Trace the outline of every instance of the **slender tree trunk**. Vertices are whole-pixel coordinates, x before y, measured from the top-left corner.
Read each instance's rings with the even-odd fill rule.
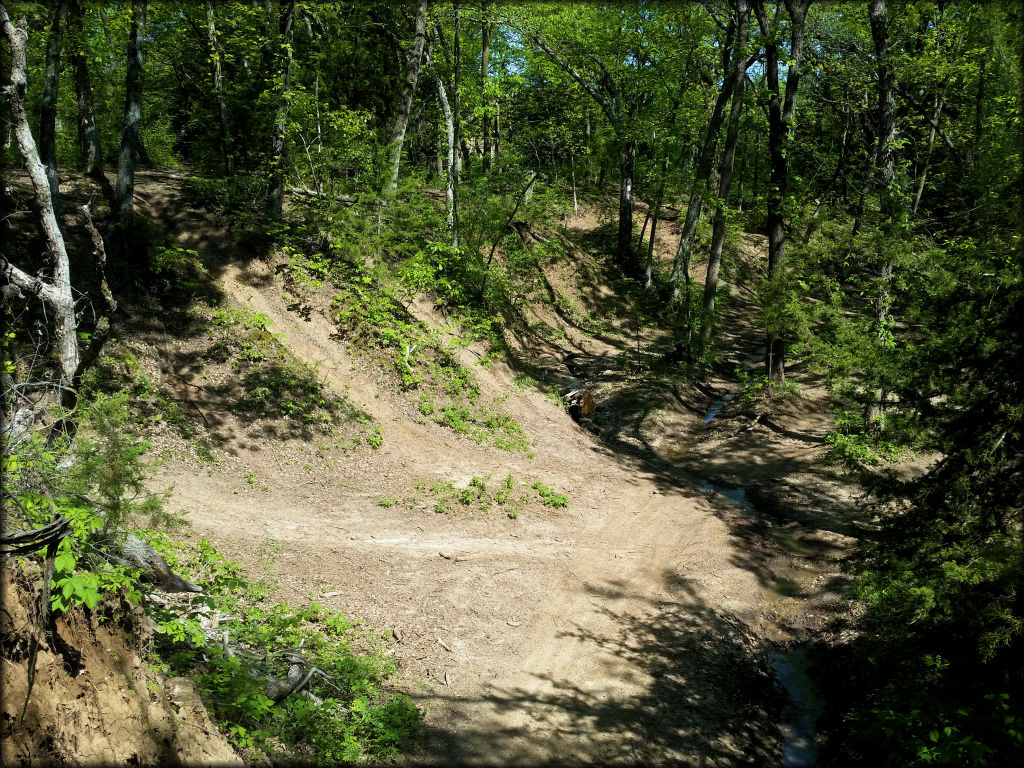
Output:
[[[80,149],[83,167],[86,175],[99,184],[109,202],[114,205],[114,192],[103,171],[103,153],[95,117],[93,98],[88,64],[83,49],[85,45],[81,5],[77,1],[73,5],[74,16],[73,25],[76,37],[74,49],[70,57],[74,77],[78,119],[77,124]]]
[[[768,23],[762,0],[752,0],[762,32],[765,36],[766,76],[770,96],[769,107],[769,126],[770,186],[767,203],[767,222],[769,246],[769,279],[777,282],[784,281],[783,263],[785,258],[786,238],[783,207],[787,188],[789,167],[787,153],[793,138],[793,124],[804,41],[804,19],[811,0],[785,0],[790,17],[790,65],[787,73],[784,101],[780,91],[779,78],[779,52],[778,29],[772,30]],[[766,341],[766,372],[773,386],[782,387],[785,383],[785,340],[781,334],[782,329],[769,329]]]
[[[135,159],[138,142],[141,118],[142,98],[142,74],[141,37],[139,33],[145,6],[145,0],[132,0],[132,16],[127,53],[126,96],[122,136],[115,193],[120,225],[125,236],[132,230],[134,221],[134,185]]]
[[[463,137],[463,128],[461,114],[461,18],[458,0],[453,0],[453,65],[452,96],[451,103],[457,155],[455,168],[456,172],[455,183],[457,187],[464,166],[469,164],[468,150]]]
[[[654,203],[651,221],[651,229],[645,263],[644,278],[644,290],[650,290],[653,286],[653,262],[657,228],[660,216],[660,210],[664,197],[667,180],[668,156],[667,151],[662,159],[659,174],[659,183]]]
[[[206,9],[208,40],[211,51],[212,74],[215,97],[217,102],[221,133],[221,151],[225,166],[227,181],[226,197],[229,205],[233,196],[234,173],[235,175],[233,146],[223,87],[221,55],[217,34],[213,4],[211,0],[207,0]]]
[[[291,93],[291,81],[293,58],[292,52],[295,12],[295,0],[289,0],[286,6],[282,7],[279,26],[279,38],[280,52],[278,80],[277,107],[269,172],[270,184],[266,207],[266,216],[271,219],[279,218],[283,210],[284,176],[284,159],[285,137]]]
[[[40,159],[44,164],[50,188],[52,202],[58,223],[61,219],[61,207],[60,203],[56,145],[56,121],[60,73],[62,66],[61,57],[64,35],[67,24],[69,5],[68,0],[57,0],[52,19],[51,29],[45,52],[43,87],[43,94],[40,112],[39,143]]]
[[[628,264],[632,257],[632,244],[633,222],[632,218],[633,202],[633,187],[636,151],[636,142],[630,139],[622,141],[619,153],[620,185],[618,229],[616,255],[622,265]]]
[[[494,125],[491,158],[492,164],[496,163],[500,157],[501,147],[501,127],[500,116],[501,118],[500,108],[501,100],[497,99],[494,106]],[[499,166],[499,174],[502,172]]]
[[[387,197],[392,197],[396,193],[403,144],[411,110],[414,92],[419,74],[426,36],[426,20],[427,0],[418,0],[413,46],[408,57],[406,77],[391,137],[391,156],[390,160],[391,176],[386,192]]]
[[[943,98],[940,96],[936,96],[932,125],[930,129],[925,158],[923,166],[919,175],[913,200],[911,210],[911,215],[916,215],[918,210],[925,186],[928,172],[932,155],[936,131],[935,125],[937,125],[943,109]]]
[[[688,274],[693,246],[704,202],[704,197],[712,176],[715,153],[721,128],[734,84],[733,78],[726,77],[713,109],[697,159],[695,173],[691,187],[682,231],[675,255],[671,278],[674,299],[680,299],[680,286],[684,283],[688,285]]]
[[[880,209],[883,219],[883,229],[891,237],[896,237],[901,208],[895,185],[895,160],[896,117],[893,73],[889,62],[891,49],[886,16],[886,0],[869,0],[869,19],[877,63],[879,133],[876,149],[877,186],[880,194]],[[889,326],[893,272],[893,261],[888,247],[880,253],[879,288],[875,303],[876,342],[881,346],[886,346],[891,332]],[[866,415],[867,429],[879,434],[884,428],[884,389],[877,388],[873,402],[868,404]]]
[[[747,60],[744,55],[747,41],[747,32],[750,10],[747,0],[736,0],[737,22],[736,52],[733,56],[734,80],[728,128],[719,171],[718,193],[704,294],[704,303],[701,327],[701,342],[705,347],[710,341],[715,309],[715,302],[726,229],[726,201],[729,195],[743,104],[744,85],[746,77]]]
[[[7,281],[23,291],[38,297],[53,317],[56,359],[62,405],[72,407],[76,398],[72,388],[79,361],[76,320],[70,278],[69,262],[65,242],[55,216],[49,181],[31,132],[25,106],[25,97],[27,90],[26,53],[28,34],[23,22],[17,29],[11,22],[4,4],[0,2],[0,23],[9,42],[11,59],[9,82],[4,85],[2,93],[7,105],[21,156],[33,187],[38,214],[51,259],[52,276],[48,279],[29,275],[0,256],[0,272]]]
[[[489,64],[491,40],[491,25],[485,21],[482,27],[481,89],[484,112],[482,119],[483,146],[482,151],[482,167],[485,175],[489,175],[491,166],[491,138],[490,113],[487,96],[487,86],[489,75]]]
[[[457,215],[457,149],[453,113],[442,78],[435,70],[434,76],[439,98],[441,104],[447,140],[447,148],[445,174],[446,184],[447,225],[452,237],[452,245],[458,248]]]

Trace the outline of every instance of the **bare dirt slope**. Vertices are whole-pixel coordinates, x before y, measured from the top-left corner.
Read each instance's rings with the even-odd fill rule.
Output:
[[[253,426],[223,417],[231,437],[215,466],[201,464],[183,454],[166,462],[154,483],[174,486],[173,506],[188,512],[194,536],[207,537],[230,556],[278,581],[281,600],[317,600],[385,631],[405,687],[425,709],[430,735],[419,758],[438,763],[681,761],[702,765],[773,764],[782,756],[777,713],[761,639],[770,634],[792,636],[801,604],[824,586],[820,569],[805,579],[790,568],[793,559],[817,557],[822,549],[787,554],[750,516],[695,482],[695,468],[742,481],[745,467],[779,439],[778,431],[724,426],[726,438],[704,429],[702,417],[715,392],[667,395],[653,423],[597,425],[603,440],[580,426],[539,390],[512,387],[512,371],[502,364],[474,369],[485,396],[508,395],[504,405],[531,437],[533,456],[484,447],[433,424],[414,423],[407,400],[384,387],[372,366],[331,337],[331,323],[316,311],[304,319],[290,309],[272,258],[240,258],[219,224],[185,206],[172,178],[143,176],[137,188],[153,213],[210,266],[230,303],[266,314],[283,341],[382,426],[383,446],[349,453],[308,443],[266,441]],[[460,485],[490,472],[496,479],[511,473],[522,485],[539,479],[570,497],[566,510],[535,509],[515,520],[485,512],[437,514],[428,503],[383,508],[381,498],[417,498],[417,484],[448,480]],[[607,398],[610,412],[629,381],[614,387],[609,362],[629,341],[626,333],[595,339],[577,330],[570,351],[582,358],[578,374]],[[776,426],[819,443],[825,421],[775,414]],[[774,477],[791,471],[790,458],[817,455],[801,444],[782,449]],[[740,360],[756,350],[756,335],[735,339],[733,356]],[[781,578],[796,585],[785,610],[779,608]],[[266,557],[268,539],[281,545],[277,558]],[[727,454],[739,439],[744,448],[731,463]],[[166,352],[174,353],[175,340],[165,337]],[[189,372],[173,372],[188,385]]]

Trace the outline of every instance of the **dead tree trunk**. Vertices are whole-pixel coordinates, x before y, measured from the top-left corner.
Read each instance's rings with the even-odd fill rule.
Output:
[[[281,11],[279,31],[280,63],[277,76],[277,108],[273,138],[269,172],[270,184],[266,206],[266,216],[271,219],[279,218],[283,210],[284,176],[284,152],[290,94],[293,57],[292,46],[295,12],[295,0],[291,0]]]
[[[705,282],[703,315],[701,326],[701,342],[705,347],[710,340],[715,310],[715,302],[726,227],[726,202],[729,195],[743,103],[744,85],[746,77],[747,62],[744,56],[747,40],[747,32],[750,10],[747,0],[737,0],[737,27],[736,52],[733,57],[734,67],[732,101],[724,150],[719,169],[719,185],[707,273]]]
[[[34,189],[36,205],[47,247],[50,253],[52,274],[48,279],[40,275],[32,276],[0,257],[0,270],[6,281],[18,290],[38,297],[53,317],[58,386],[63,404],[68,408],[74,404],[73,382],[80,361],[76,334],[77,328],[70,278],[69,262],[65,242],[57,223],[52,201],[49,181],[31,132],[25,106],[27,88],[26,53],[28,34],[24,19],[17,28],[12,24],[4,5],[0,2],[0,23],[9,42],[11,54],[10,78],[3,90],[21,156]]]
[[[402,149],[411,110],[413,98],[419,74],[426,38],[426,20],[427,0],[418,0],[413,46],[407,59],[407,68],[405,81],[391,137],[390,181],[386,190],[386,197],[393,197],[397,189]]]
[[[142,62],[140,29],[145,11],[145,0],[132,0],[132,16],[127,54],[126,95],[122,136],[115,193],[120,226],[126,235],[132,231],[134,219],[134,181],[135,163],[141,119],[142,95]]]

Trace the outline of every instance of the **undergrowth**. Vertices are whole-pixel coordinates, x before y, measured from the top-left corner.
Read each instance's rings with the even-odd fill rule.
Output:
[[[395,671],[394,662],[383,653],[382,640],[369,628],[314,601],[303,607],[287,604],[268,604],[264,583],[248,580],[238,564],[226,559],[204,539],[194,543],[174,543],[161,535],[150,539],[173,569],[204,588],[204,595],[192,598],[188,606],[159,609],[153,614],[161,626],[152,646],[151,664],[165,673],[193,678],[213,719],[245,754],[300,760],[317,764],[393,757],[416,746],[422,714],[407,696],[388,690],[387,681]],[[308,680],[301,690],[275,703],[265,692],[265,675],[284,680],[296,662]],[[209,632],[212,617],[216,617],[216,632]]]
[[[156,623],[149,660],[162,673],[193,677],[215,722],[236,747],[249,757],[263,755],[318,764],[389,758],[416,747],[421,713],[408,698],[386,688],[395,669],[371,629],[315,602],[302,606],[269,603],[273,588],[265,578],[253,580],[206,541],[175,543],[162,531],[184,523],[165,509],[166,494],[149,491],[146,481],[151,467],[145,459],[149,444],[138,435],[130,407],[132,392],[124,390],[115,395],[96,394],[80,403],[75,437],[34,433],[4,444],[2,505],[6,525],[37,529],[66,519],[67,527],[55,551],[50,607],[58,613],[85,611],[97,619],[133,623],[141,605]],[[165,558],[173,572],[202,587],[202,595],[156,596],[140,571],[121,556],[121,543],[130,532],[151,543]],[[308,677],[302,687],[276,702],[268,696],[267,678],[285,679],[294,664]],[[36,573],[45,548],[14,558],[24,571]],[[261,551],[261,560],[271,562],[281,547],[269,542]]]

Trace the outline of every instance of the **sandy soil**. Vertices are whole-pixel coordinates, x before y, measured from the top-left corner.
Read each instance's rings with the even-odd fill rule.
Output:
[[[151,214],[201,254],[231,304],[267,314],[284,343],[383,427],[383,447],[349,453],[308,442],[269,440],[254,426],[218,413],[224,448],[213,466],[176,451],[153,479],[154,487],[174,486],[172,505],[188,514],[193,536],[209,538],[230,557],[280,584],[274,599],[321,602],[382,630],[400,670],[400,685],[425,708],[428,737],[416,760],[436,764],[679,762],[698,765],[778,764],[781,758],[780,697],[773,691],[767,656],[771,643],[805,639],[842,609],[836,561],[848,552],[855,501],[839,475],[821,468],[821,440],[828,423],[825,392],[808,381],[797,405],[774,408],[757,421],[725,408],[709,429],[703,416],[714,397],[737,384],[727,365],[704,391],[645,381],[614,366],[632,342],[628,326],[594,336],[574,326],[562,346],[551,350],[595,393],[599,411],[584,429],[540,391],[512,386],[514,371],[502,363],[474,369],[485,398],[508,396],[503,405],[531,437],[533,456],[484,447],[439,426],[414,422],[409,399],[388,388],[371,363],[331,337],[333,326],[319,311],[296,313],[272,258],[240,253],[219,223],[183,204],[174,177],[142,173],[136,190]],[[543,482],[570,496],[566,510],[535,508],[513,520],[490,512],[436,514],[429,504],[380,507],[381,497],[415,498],[417,482],[454,481],[457,486],[483,474]],[[798,520],[753,514],[700,485],[700,477],[731,485],[763,484],[762,498],[777,500],[818,489],[804,505],[829,511]],[[760,342],[747,301],[740,290],[723,311],[725,356],[736,363],[750,358]],[[192,393],[187,345],[156,329],[138,339],[174,360],[163,383]],[[599,313],[601,286],[590,285],[592,300],[575,288],[576,300]],[[572,277],[563,265],[548,276],[572,293]],[[757,263],[762,245],[757,238],[743,244],[745,258]],[[270,539],[281,546],[272,562],[259,552]],[[471,363],[483,351],[472,346],[461,353]],[[643,343],[653,349],[660,336],[649,329]],[[413,309],[428,320],[432,308],[424,302]],[[245,473],[255,471],[261,483],[247,484]],[[670,239],[671,223],[658,231]]]

